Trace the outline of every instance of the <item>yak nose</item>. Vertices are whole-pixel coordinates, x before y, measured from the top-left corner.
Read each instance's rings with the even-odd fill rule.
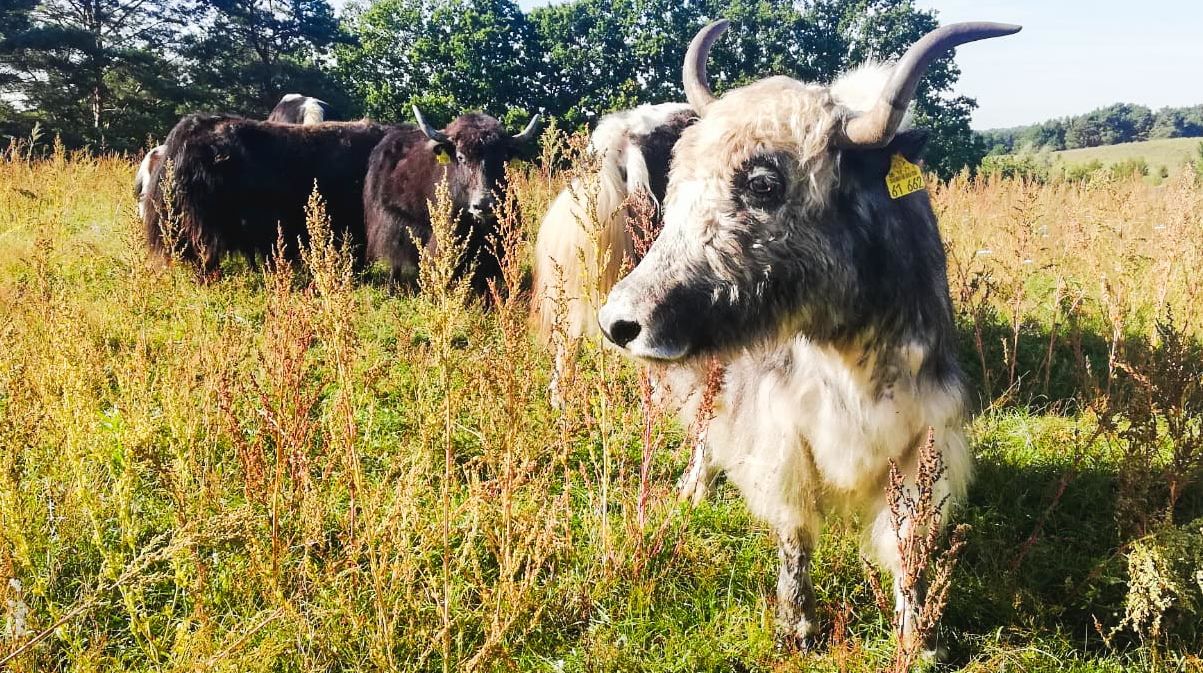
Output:
[[[618,346],[624,348],[638,337],[641,331],[641,326],[637,323],[633,321],[623,320],[619,320],[611,324],[607,333],[607,337]]]
[[[470,204],[469,208],[469,212],[475,219],[484,219],[492,213],[496,201],[492,197],[484,198]]]
[[[598,316],[599,325],[606,338],[618,346],[624,348],[638,337],[642,330],[641,325],[627,316],[612,303],[608,302],[600,310]]]

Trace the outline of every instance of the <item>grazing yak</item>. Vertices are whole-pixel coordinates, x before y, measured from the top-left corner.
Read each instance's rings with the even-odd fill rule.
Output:
[[[290,256],[298,254],[297,240],[307,241],[305,207],[315,185],[325,200],[331,225],[337,236],[350,240],[362,256],[363,228],[363,185],[372,151],[392,127],[368,122],[331,122],[315,125],[280,124],[226,116],[187,115],[176,125],[167,138],[162,162],[152,175],[144,218],[147,239],[152,250],[165,255],[170,253],[163,234],[174,229],[178,256],[197,265],[204,275],[214,271],[225,253],[240,253],[251,259],[271,254],[280,230]],[[163,176],[168,165],[174,167],[170,203],[166,203]]]
[[[165,149],[165,145],[158,145],[147,152],[141,161],[135,177],[134,188],[134,193],[137,200],[137,210],[139,218],[145,218],[145,210],[146,198],[149,192],[151,176],[161,162]]]
[[[703,29],[690,46],[683,65],[687,99],[701,118],[676,143],[664,211],[664,228],[644,259],[614,287],[598,316],[604,335],[635,357],[667,364],[667,383],[689,422],[701,403],[705,362],[716,356],[725,367],[709,427],[699,489],[719,469],[740,490],[752,513],[772,525],[779,539],[777,628],[782,640],[803,644],[815,630],[814,594],[807,566],[825,516],[854,512],[865,525],[865,550],[894,573],[896,606],[907,637],[915,637],[916,604],[909,604],[899,585],[901,560],[886,498],[890,462],[894,460],[913,489],[918,451],[930,427],[946,472],[934,498],[939,504],[964,495],[972,463],[963,433],[964,391],[955,346],[944,250],[929,199],[916,167],[926,134],[899,128],[928,64],[959,44],[1016,33],[1019,26],[984,23],[955,24],[937,29],[912,46],[894,67],[868,65],[824,87],[775,76],[735,89],[716,99],[705,82],[705,61],[711,45],[728,25],[720,20]]]
[[[317,124],[334,119],[329,104],[319,99],[296,93],[291,93],[284,96],[267,117],[267,121],[272,122],[308,125]]]
[[[467,241],[467,252],[457,271],[461,275],[469,263],[476,262],[471,284],[476,293],[486,294],[489,280],[499,278],[501,266],[490,239],[497,229],[494,211],[497,197],[506,190],[505,163],[512,158],[524,155],[534,147],[540,115],[535,115],[522,132],[510,136],[496,118],[475,112],[460,116],[442,130],[432,128],[415,105],[413,109],[419,127],[405,125],[390,131],[373,151],[362,197],[366,220],[367,260],[384,262],[395,280],[412,279],[418,267],[419,241],[424,248],[433,243],[428,203],[434,198],[436,184],[446,179],[456,221],[456,235]]]
[[[668,103],[642,106],[604,116],[590,137],[589,150],[598,160],[598,172],[586,182],[577,180],[560,192],[541,221],[534,250],[532,322],[543,341],[550,342],[558,303],[567,310],[561,328],[570,340],[598,334],[595,301],[610,291],[625,264],[635,264],[633,233],[628,228],[628,208],[631,198],[649,198],[657,207],[665,195],[671,151],[682,131],[698,118],[687,104]]]

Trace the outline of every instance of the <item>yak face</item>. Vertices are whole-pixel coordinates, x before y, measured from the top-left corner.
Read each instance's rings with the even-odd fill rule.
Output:
[[[523,132],[515,135],[508,134],[499,121],[489,115],[474,113],[462,115],[441,131],[431,128],[415,107],[415,112],[419,125],[430,140],[429,146],[440,164],[444,164],[450,199],[461,219],[467,218],[482,228],[491,227],[495,220],[494,210],[498,196],[506,190],[505,164],[513,158],[529,156],[534,143],[539,116],[534,117]]]
[[[686,97],[701,120],[685,131],[675,147],[661,234],[634,271],[614,287],[598,317],[607,338],[637,357],[669,361],[706,353],[723,354],[800,335],[814,341],[871,340],[883,345],[924,336],[929,342],[947,329],[950,318],[944,254],[929,201],[913,166],[924,136],[904,131],[909,106],[924,72],[934,60],[960,44],[1017,33],[1019,26],[978,21],[940,27],[913,44],[895,66],[865,66],[824,87],[775,76],[714,98],[705,79],[707,53],[729,23],[721,19],[703,28],[691,43],[682,68]],[[902,178],[887,189],[893,164]]]
[[[829,329],[841,322],[843,309],[857,292],[852,262],[855,242],[833,208],[839,162],[829,140],[838,117],[836,104],[827,88],[802,84],[786,78],[771,78],[731,92],[711,106],[699,122],[685,131],[676,146],[664,211],[664,229],[641,263],[613,289],[598,318],[609,339],[638,357],[667,360],[740,347],[776,334]]]
[[[916,131],[901,131],[884,148],[839,150],[830,139],[856,95],[842,82],[829,89],[778,76],[732,91],[710,106],[700,121],[685,131],[676,146],[664,211],[664,229],[642,262],[614,288],[598,317],[606,336],[639,358],[672,361],[695,355],[724,354],[802,334],[815,341],[835,341],[871,328],[880,338],[890,328],[888,315],[912,297],[947,296],[940,288],[944,268],[943,251],[925,191],[891,200],[885,181],[895,154],[917,163],[927,135]],[[879,88],[889,72],[856,71],[858,85]],[[916,258],[924,261],[922,268],[909,268]]]

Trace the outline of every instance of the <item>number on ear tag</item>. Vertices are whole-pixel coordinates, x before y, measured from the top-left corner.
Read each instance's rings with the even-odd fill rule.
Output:
[[[891,158],[891,166],[886,178],[886,186],[892,199],[897,199],[907,195],[924,189],[925,185],[920,168],[906,159],[901,153],[895,153]]]

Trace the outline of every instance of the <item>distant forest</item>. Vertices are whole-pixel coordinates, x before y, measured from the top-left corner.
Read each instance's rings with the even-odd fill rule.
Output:
[[[777,73],[821,83],[864,61],[895,58],[940,23],[935,13],[918,8],[913,0],[574,0],[522,11],[515,0],[352,0],[338,13],[328,0],[0,0],[0,137],[27,138],[37,125],[44,145],[57,136],[67,147],[135,153],[164,137],[183,113],[216,112],[263,118],[283,93],[299,92],[327,100],[344,120],[367,116],[383,122],[412,122],[411,105],[418,104],[432,122],[442,124],[461,111],[484,110],[517,129],[537,111],[572,130],[590,126],[604,113],[640,104],[681,100],[681,62],[688,41],[705,22],[721,16],[734,24],[713,51],[708,70],[717,91]],[[968,124],[976,102],[955,92],[959,69],[949,56],[930,67],[916,97],[917,124],[932,130],[926,164],[942,175],[979,164],[987,149]]]
[[[1145,106],[1123,103],[1117,103],[1082,115],[1053,120],[1033,125],[984,131],[979,134],[991,155],[1010,154],[1021,151],[1056,151],[1168,138],[1203,137],[1203,105],[1179,108],[1164,108],[1155,112]]]

